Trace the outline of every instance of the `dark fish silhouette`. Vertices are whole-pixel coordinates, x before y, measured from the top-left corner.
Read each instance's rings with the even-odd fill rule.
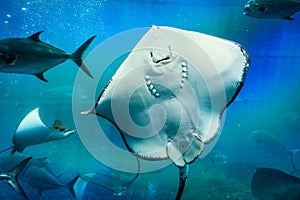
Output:
[[[6,181],[16,192],[26,199],[27,199],[26,195],[24,191],[20,185],[19,185],[18,181],[18,177],[19,175],[25,167],[28,162],[33,158],[31,157],[25,159],[21,162],[14,168],[10,171],[6,173],[1,173],[0,176],[0,180]]]
[[[300,179],[296,177],[287,174],[279,170],[268,168],[258,168],[254,174],[252,178],[251,185],[251,189],[254,196],[259,200],[295,200],[300,199]]]
[[[39,36],[44,31],[41,31],[34,34],[27,38],[12,38],[4,39],[0,40],[0,72],[11,73],[25,74],[29,74],[34,75],[43,81],[48,82],[44,77],[44,72],[69,59],[70,59],[84,71],[88,76],[93,77],[85,65],[82,60],[82,55],[93,40],[94,40],[95,36],[93,36],[84,43],[73,53],[69,54],[51,45],[45,43],[40,40]]]
[[[49,173],[46,169],[37,167],[35,166],[31,166],[26,172],[26,179],[31,187],[35,188],[38,190],[40,197],[42,197],[42,193],[45,191],[56,189],[63,187],[67,188],[75,199],[76,199],[76,192],[74,186],[76,183],[79,177],[79,175],[75,176],[70,182],[66,184],[60,183],[60,182],[57,177],[56,177]]]
[[[244,14],[251,17],[258,18],[276,18],[280,19],[293,20],[291,16],[300,10],[300,1],[298,0],[249,0],[245,5],[244,10]]]
[[[249,136],[249,139],[253,141],[258,145],[274,156],[281,154],[285,154],[289,156],[291,161],[292,173],[293,173],[297,170],[296,167],[294,159],[294,150],[290,151],[279,139],[274,136],[269,132],[264,130],[255,130],[251,132]]]

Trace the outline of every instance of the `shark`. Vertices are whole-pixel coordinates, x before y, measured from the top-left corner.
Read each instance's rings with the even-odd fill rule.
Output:
[[[280,200],[295,200],[300,198],[300,179],[297,177],[288,174],[284,172],[277,169],[267,168],[257,168],[255,172],[252,177],[251,184],[251,190],[253,195],[259,200],[271,200],[275,199]]]
[[[62,187],[67,187],[70,192],[75,199],[76,199],[76,193],[74,189],[74,185],[75,185],[79,177],[79,175],[75,176],[70,182],[66,184],[60,183],[60,182],[57,177],[56,177],[49,173],[46,169],[37,167],[38,166],[30,166],[30,168],[26,170],[25,180],[27,180],[28,184],[32,187],[37,189],[39,193],[39,196],[42,197],[42,193],[45,191],[56,189]]]
[[[179,169],[179,182],[176,196],[177,200],[182,196],[188,176],[188,166],[194,162],[198,157],[203,158],[211,151],[220,136],[224,118],[224,111],[235,99],[244,84],[249,66],[250,58],[245,48],[235,42],[197,32],[184,30],[172,27],[160,26],[152,26],[149,30],[140,40],[112,77],[99,95],[96,103],[91,109],[81,112],[82,115],[94,114],[109,121],[117,128],[128,151],[133,155],[140,159],[153,162],[165,160],[170,161]],[[96,60],[95,65],[99,65]]]
[[[45,82],[49,82],[44,77],[44,73],[50,69],[61,63],[65,62],[66,60],[70,59],[79,67],[90,77],[93,78],[91,73],[83,62],[82,56],[85,51],[94,39],[97,36],[93,36],[86,41],[73,53],[69,54],[55,47],[40,40],[40,34],[44,31],[40,31],[26,38],[8,38],[0,40],[0,72],[8,73],[27,74],[34,75],[41,80]]]
[[[267,152],[274,156],[281,154],[284,155],[288,155],[290,158],[292,170],[292,173],[296,172],[297,169],[296,166],[294,158],[294,154],[296,153],[297,149],[291,150],[288,149],[284,143],[272,134],[269,132],[265,130],[253,130],[249,135],[249,139],[259,146]]]
[[[244,14],[250,17],[265,19],[276,19],[295,20],[291,16],[296,13],[300,10],[300,1],[298,0],[250,0],[245,4],[244,9]]]
[[[12,149],[11,154],[13,154],[16,152],[22,153],[28,146],[51,142],[52,141],[64,139],[73,135],[75,131],[62,124],[59,120],[55,120],[53,125],[50,127],[46,126],[41,120],[39,112],[39,106],[27,114],[21,122],[13,135],[12,142],[13,142],[13,146],[7,148],[1,151],[0,152],[1,153],[6,151]]]
[[[137,168],[138,166],[137,172],[136,172],[134,177],[130,178],[126,177],[130,174],[126,173],[122,173],[119,171],[114,171],[116,172],[111,171],[109,174],[100,172],[100,171],[96,172],[84,173],[80,174],[80,179],[79,183],[85,182],[87,184],[93,184],[98,186],[103,187],[109,190],[113,193],[114,196],[119,196],[123,195],[126,190],[133,184],[138,177],[140,173],[140,169],[141,165],[139,159],[135,158],[137,159]],[[125,177],[121,178],[121,176],[122,175]]]
[[[0,181],[4,181],[8,183],[16,192],[24,198],[27,199],[27,197],[24,191],[18,182],[18,178],[20,174],[23,170],[27,164],[32,158],[33,157],[28,157],[22,161],[16,166],[13,169],[6,173],[0,173]]]

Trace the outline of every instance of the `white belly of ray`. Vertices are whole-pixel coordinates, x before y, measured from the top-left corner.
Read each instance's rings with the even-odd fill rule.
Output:
[[[243,83],[248,66],[248,56],[244,49],[239,45],[230,41],[194,32],[167,27],[159,27],[153,26],[143,37],[119,68],[107,86],[98,103],[97,112],[108,118],[121,129],[126,144],[138,156],[148,160],[171,159],[178,167],[194,161],[198,156],[203,157],[212,149],[217,140],[222,128],[224,116],[224,110],[235,98]]]
[[[13,137],[13,142],[16,147],[20,148],[21,151],[27,146],[34,144],[41,143],[51,134],[51,132],[47,126],[41,121],[39,113],[39,108],[36,108],[26,115],[26,117],[22,120],[17,129]]]
[[[14,147],[17,151],[22,152],[27,146],[40,144],[60,139],[62,139],[74,133],[75,132],[74,130],[64,131],[65,130],[59,131],[53,130],[46,126],[42,121],[40,117],[39,110],[39,108],[36,108],[26,115],[19,125],[14,135],[13,136],[13,141]]]

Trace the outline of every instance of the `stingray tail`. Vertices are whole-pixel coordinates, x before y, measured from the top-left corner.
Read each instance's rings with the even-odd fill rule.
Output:
[[[70,192],[75,199],[77,199],[75,190],[74,186],[78,180],[79,179],[79,175],[78,175],[72,179],[68,184],[67,186]]]
[[[83,62],[82,57],[83,54],[94,39],[97,36],[93,36],[90,38],[77,49],[72,55],[72,61],[82,69],[86,74],[92,78],[94,78],[91,73]]]
[[[25,167],[28,162],[33,158],[31,157],[25,159],[21,162],[13,169],[9,172],[5,174],[7,178],[6,180],[9,185],[19,194],[26,199],[27,199],[27,197],[24,191],[18,182],[18,177],[19,175]]]
[[[6,148],[0,151],[0,153],[1,153],[5,152],[14,148],[14,146],[13,146]]]
[[[179,185],[176,197],[176,200],[180,200],[181,197],[183,193],[184,189],[188,174],[188,165],[184,165],[186,166],[179,168]]]

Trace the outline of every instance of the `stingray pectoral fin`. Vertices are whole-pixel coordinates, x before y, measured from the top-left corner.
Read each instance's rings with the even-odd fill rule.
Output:
[[[36,74],[35,75],[36,77],[45,82],[47,82],[49,81],[45,79],[44,76],[44,72]]]
[[[79,67],[89,76],[92,78],[94,78],[91,73],[83,62],[82,57],[83,54],[94,39],[97,36],[93,36],[90,38],[77,49],[72,55],[72,61]]]

